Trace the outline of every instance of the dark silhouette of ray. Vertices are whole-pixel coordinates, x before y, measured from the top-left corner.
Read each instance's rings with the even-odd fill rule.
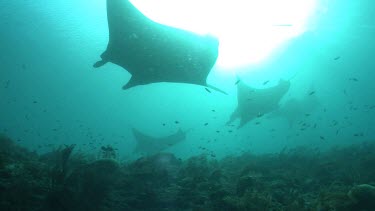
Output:
[[[239,129],[243,126],[248,122],[258,117],[260,117],[273,111],[279,109],[279,102],[289,89],[290,85],[290,82],[285,80],[280,80],[276,86],[268,88],[262,89],[257,89],[249,86],[245,84],[241,81],[237,83],[237,100],[238,102],[237,107],[231,116],[227,124],[231,123],[238,118],[240,119],[240,123],[238,127]]]
[[[129,72],[132,76],[128,83],[122,87],[126,89],[139,85],[162,82],[186,83],[206,86],[218,91],[222,91],[207,84],[206,79],[210,71],[216,62],[218,55],[218,40],[210,35],[203,36],[184,30],[172,27],[155,22],[144,15],[127,0],[107,0],[107,13],[109,32],[109,41],[106,49],[101,56],[101,60],[95,63],[94,67],[100,67],[109,62],[119,65]]]
[[[132,131],[136,141],[136,145],[135,152],[147,155],[150,155],[155,154],[164,150],[186,139],[186,132],[182,131],[181,129],[179,130],[175,133],[171,135],[163,137],[153,137],[145,134],[133,128]]]
[[[274,112],[270,115],[271,118],[276,117],[280,117],[284,118],[288,121],[289,125],[289,127],[293,127],[293,126],[296,122],[307,118],[321,105],[316,95],[309,95],[302,98],[293,98],[289,99],[282,104],[279,109]]]

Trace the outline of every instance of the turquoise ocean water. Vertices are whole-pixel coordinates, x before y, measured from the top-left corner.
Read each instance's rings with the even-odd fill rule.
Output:
[[[130,78],[130,74],[117,65],[109,63],[96,70],[93,66],[108,44],[108,29],[105,1],[73,0],[42,1],[38,0],[0,0],[0,210],[374,210],[375,184],[373,167],[375,163],[374,149],[375,129],[375,16],[375,2],[371,0],[320,0],[318,9],[305,32],[278,47],[261,62],[226,71],[215,65],[206,81],[225,91],[227,95],[195,85],[172,83],[159,83],[139,86],[126,90],[120,89]],[[239,120],[226,124],[237,105],[237,86],[245,84],[256,89],[269,89],[277,85],[280,79],[289,80],[291,87],[271,111],[265,114],[255,111],[272,103],[259,104],[261,98],[248,99],[246,106],[259,106],[246,112],[256,112],[256,117],[238,129]],[[136,152],[137,142],[133,129],[156,139],[169,136],[180,130],[186,132],[185,140],[169,143],[159,149],[159,144],[147,145]],[[286,25],[277,27],[294,27]],[[155,153],[147,154],[147,150]]]
[[[206,147],[220,155],[234,154],[240,150],[259,152],[277,151],[285,147],[305,144],[320,147],[370,140],[374,138],[375,101],[372,82],[374,65],[372,54],[375,46],[373,39],[375,27],[372,14],[375,8],[371,1],[345,1],[323,1],[326,10],[316,17],[314,27],[275,50],[274,54],[263,63],[245,67],[254,71],[241,73],[242,79],[248,84],[261,88],[263,82],[269,80],[268,86],[275,85],[280,78],[290,78],[292,74],[299,73],[291,82],[291,88],[280,104],[293,98],[302,99],[313,89],[319,102],[309,117],[300,120],[312,125],[316,124],[316,128],[301,131],[299,126],[290,127],[284,117],[262,117],[260,125],[254,125],[254,121],[247,124],[245,128],[229,134],[225,123],[236,106],[236,78],[234,74],[221,73],[214,68],[208,78],[209,82],[227,91],[229,95],[207,92],[197,86],[165,83],[142,86],[126,91],[120,89],[129,79],[131,75],[118,66],[110,64],[100,69],[91,68],[107,45],[108,33],[104,1],[89,2],[63,1],[50,2],[32,1],[2,1],[0,12],[1,75],[0,130],[25,146],[43,152],[54,145],[75,143],[86,150],[97,150],[97,145],[111,144],[116,146],[123,156],[132,156],[135,142],[130,129],[133,127],[153,136],[164,136],[175,132],[179,129],[190,130],[185,141],[168,150],[187,156],[200,153],[199,146]]]

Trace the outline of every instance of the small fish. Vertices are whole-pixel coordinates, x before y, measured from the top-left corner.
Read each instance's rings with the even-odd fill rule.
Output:
[[[204,89],[209,93],[211,93],[211,91],[207,88]]]
[[[232,130],[228,130],[229,134],[230,133],[234,132]]]
[[[258,125],[262,122],[255,122],[255,125]]]
[[[268,80],[264,82],[263,81],[263,85],[265,85],[270,81]]]
[[[7,80],[4,87],[5,88],[7,89],[9,86],[10,80]]]
[[[321,136],[320,137],[321,140],[325,140],[325,137]]]
[[[359,109],[358,108],[353,106],[351,106],[350,109],[351,110],[355,111]]]
[[[350,81],[358,82],[359,80],[356,78],[349,78]]]
[[[305,116],[307,117],[311,115],[312,114],[306,113]]]
[[[220,133],[219,129],[218,131],[217,129],[216,133]]]
[[[354,136],[359,137],[363,137],[363,133],[361,132],[362,133],[358,133],[354,134]]]
[[[207,126],[208,124],[209,123],[205,123],[204,126]]]
[[[314,92],[316,91],[311,91],[309,94],[310,96],[316,93]]]
[[[164,123],[161,125],[166,126],[166,124]]]
[[[21,66],[24,71],[26,69],[26,65],[25,64],[21,64],[23,65]]]
[[[175,124],[179,124],[179,121],[175,121]]]
[[[33,104],[39,103],[37,101],[33,101]]]
[[[210,111],[215,112],[217,112],[213,109]]]
[[[239,82],[240,84],[240,80],[238,79],[235,83],[236,86]]]
[[[342,57],[338,56],[334,58],[334,60],[338,60]]]

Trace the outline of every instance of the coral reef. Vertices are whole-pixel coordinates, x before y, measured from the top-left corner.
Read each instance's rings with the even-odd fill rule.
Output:
[[[102,211],[113,210],[220,210],[231,210],[235,211],[256,210],[321,211],[338,210],[342,211],[357,210],[375,210],[375,169],[375,143],[365,143],[344,147],[337,147],[324,152],[314,149],[302,147],[283,151],[277,154],[257,155],[246,153],[236,156],[229,156],[219,160],[210,156],[202,155],[183,160],[170,153],[161,153],[126,163],[117,162],[113,147],[103,147],[99,159],[76,150],[74,145],[67,145],[46,154],[38,155],[18,146],[8,138],[0,135],[0,210],[35,210],[42,211],[53,210],[57,211],[94,210]]]
[[[361,209],[362,210],[370,210],[374,208],[375,206],[375,186],[374,186],[367,184],[360,184],[362,185],[357,185],[351,188],[351,189],[348,193],[348,197],[353,201],[354,205],[357,209],[357,210]]]

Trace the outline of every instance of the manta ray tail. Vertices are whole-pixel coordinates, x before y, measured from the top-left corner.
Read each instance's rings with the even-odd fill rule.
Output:
[[[210,88],[218,92],[222,93],[226,95],[228,95],[226,92],[214,86],[208,84],[206,85],[209,89]]]

